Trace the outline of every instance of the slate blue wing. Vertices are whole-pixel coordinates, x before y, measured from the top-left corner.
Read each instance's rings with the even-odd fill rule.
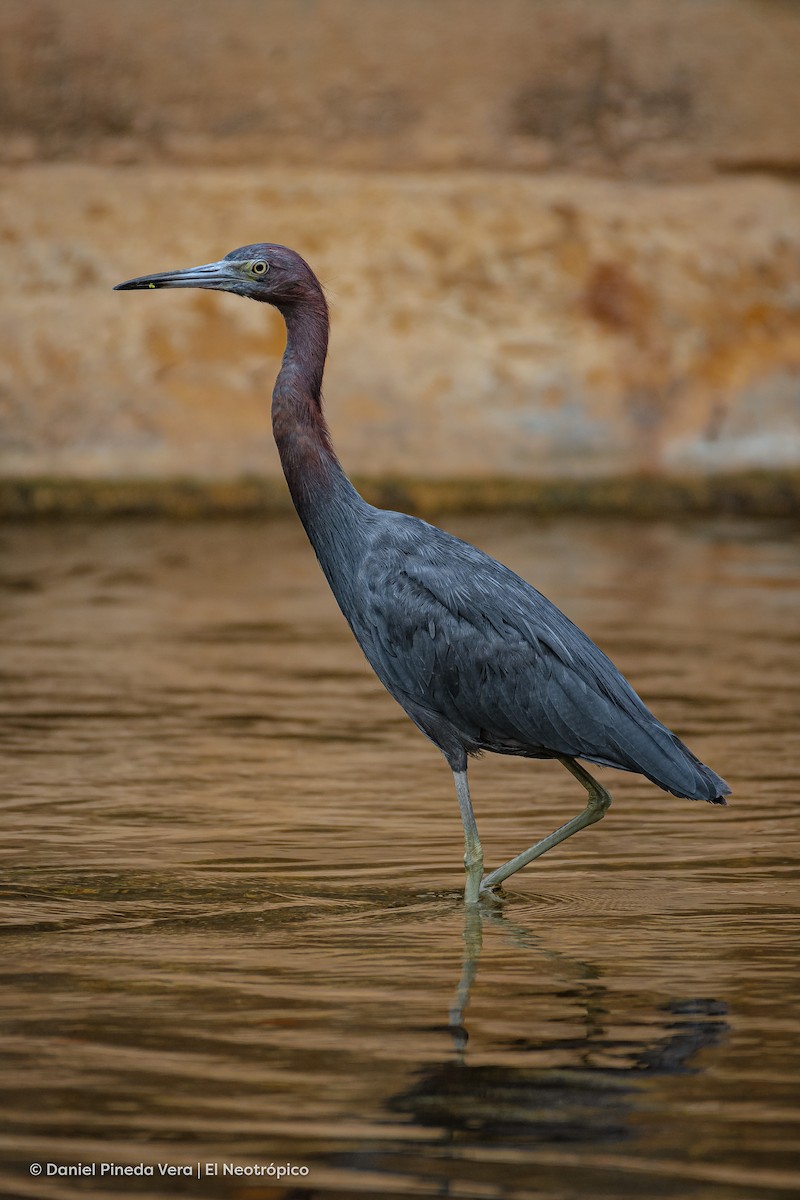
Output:
[[[356,633],[378,677],[422,729],[447,753],[452,746],[533,757],[569,756],[640,773],[675,795],[722,803],[728,786],[656,719],[606,655],[556,607],[519,576],[480,551],[434,527],[398,514],[395,521],[380,531],[361,566],[357,590],[362,600]]]

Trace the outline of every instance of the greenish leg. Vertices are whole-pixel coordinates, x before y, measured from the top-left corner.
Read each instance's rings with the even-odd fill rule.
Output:
[[[558,759],[573,776],[581,782],[588,794],[588,801],[585,810],[531,847],[484,877],[480,886],[480,891],[487,891],[497,887],[513,874],[558,844],[582,829],[602,819],[611,804],[611,796],[589,773],[573,759],[559,756]]]
[[[481,890],[481,883],[483,872],[483,852],[472,807],[467,777],[467,769],[453,772],[456,789],[464,832],[465,846],[464,862],[467,875],[465,891],[465,904],[470,905],[476,904]]]

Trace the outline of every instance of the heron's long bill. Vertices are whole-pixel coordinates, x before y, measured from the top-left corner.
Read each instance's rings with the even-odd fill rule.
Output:
[[[168,288],[203,288],[215,290],[228,290],[232,281],[236,278],[231,261],[223,260],[187,269],[158,273],[135,278],[116,285],[113,290],[138,290]]]

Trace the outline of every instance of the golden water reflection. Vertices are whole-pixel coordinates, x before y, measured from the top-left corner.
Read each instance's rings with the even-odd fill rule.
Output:
[[[116,1195],[462,1197],[669,1196],[721,1200],[798,1195],[800,1024],[796,934],[800,841],[796,739],[800,565],[794,531],[756,524],[649,525],[473,518],[449,526],[495,553],[539,585],[607,648],[651,704],[735,789],[729,810],[670,799],[636,777],[602,772],[615,797],[609,816],[513,879],[506,903],[466,917],[460,901],[462,837],[449,770],[370,676],[327,592],[293,521],[17,526],[0,538],[0,631],[4,952],[1,1194],[12,1196]],[[583,806],[568,775],[556,766],[485,758],[472,766],[473,797],[489,864],[509,856]],[[286,1181],[32,1178],[29,1163],[199,1161],[306,1164],[309,1176]]]

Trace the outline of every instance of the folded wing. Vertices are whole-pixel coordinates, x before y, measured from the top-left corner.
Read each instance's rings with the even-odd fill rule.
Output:
[[[364,597],[357,633],[372,665],[386,687],[413,717],[428,712],[469,750],[483,749],[534,757],[569,756],[640,773],[674,795],[722,803],[728,786],[653,716],[607,656],[553,604],[517,575],[477,549],[425,523],[400,515],[390,533],[383,530],[362,564],[358,593]]]

